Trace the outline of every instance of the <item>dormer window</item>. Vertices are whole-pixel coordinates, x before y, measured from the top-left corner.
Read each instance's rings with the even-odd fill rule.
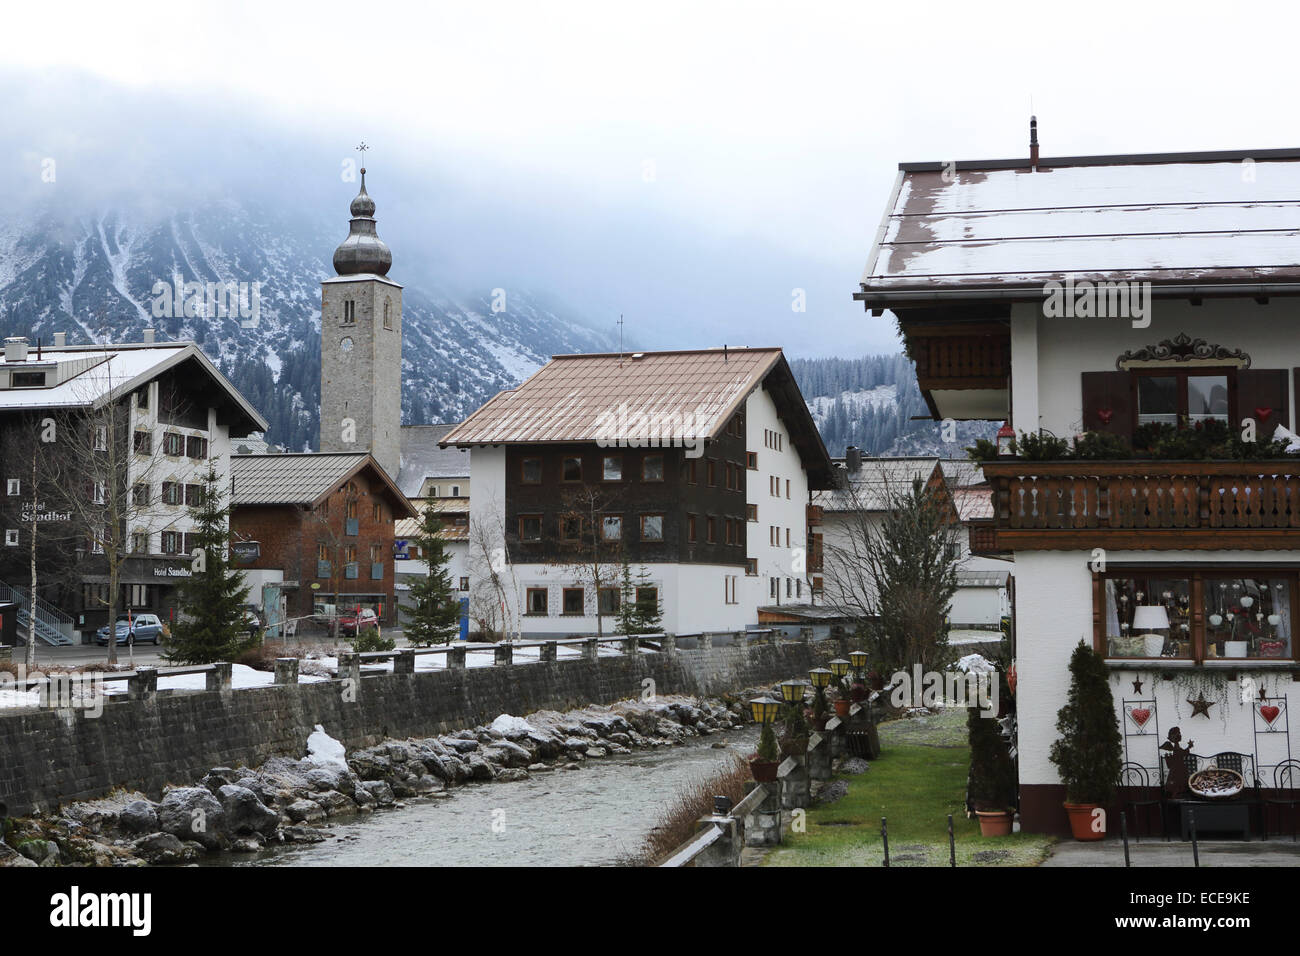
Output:
[[[42,387],[46,385],[46,371],[15,371],[11,373],[11,387],[16,388]]]

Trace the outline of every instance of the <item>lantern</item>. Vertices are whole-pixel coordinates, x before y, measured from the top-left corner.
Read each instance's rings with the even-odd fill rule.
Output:
[[[831,671],[825,668],[816,668],[809,671],[811,682],[817,689],[822,689],[828,686],[832,675]]]
[[[867,665],[869,656],[865,651],[857,650],[849,653],[849,658],[855,671],[860,675],[865,669]]]
[[[802,701],[804,696],[805,686],[801,681],[790,680],[779,684],[783,699],[785,703],[793,705]]]
[[[1015,457],[1014,445],[1015,439],[1015,431],[1008,423],[1004,422],[1003,426],[998,430],[996,437],[997,450],[999,457]]]
[[[844,659],[836,659],[829,662],[828,666],[835,677],[842,678],[848,673],[851,665],[849,661]]]
[[[750,700],[751,709],[754,721],[764,724],[771,724],[776,718],[781,704],[771,697],[766,695],[763,697]]]

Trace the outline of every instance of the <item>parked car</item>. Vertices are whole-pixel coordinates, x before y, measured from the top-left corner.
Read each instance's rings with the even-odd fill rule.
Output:
[[[251,608],[247,608],[244,617],[244,624],[250,639],[256,639],[262,631],[263,623],[261,618],[257,611]]]
[[[377,631],[381,630],[378,616],[374,610],[367,608],[361,608],[359,613],[354,610],[344,611],[339,619],[340,634],[349,637],[355,637],[358,632],[358,627],[363,631],[373,628]]]
[[[116,643],[120,645],[129,643],[139,644],[148,643],[159,645],[164,634],[164,627],[157,615],[149,613],[129,614],[124,613],[118,615],[115,623]],[[96,632],[96,644],[107,646],[109,638],[109,627],[105,625]]]

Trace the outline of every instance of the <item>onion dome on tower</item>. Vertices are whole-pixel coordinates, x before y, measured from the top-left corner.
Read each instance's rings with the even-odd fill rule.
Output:
[[[382,276],[386,275],[392,264],[391,252],[385,243],[378,238],[376,230],[375,202],[367,193],[365,185],[365,167],[361,171],[361,185],[359,193],[350,205],[351,218],[349,235],[336,249],[333,256],[333,266],[339,276],[371,274]]]

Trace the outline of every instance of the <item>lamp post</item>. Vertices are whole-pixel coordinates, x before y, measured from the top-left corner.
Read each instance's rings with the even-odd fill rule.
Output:
[[[766,694],[762,697],[750,700],[751,712],[755,721],[759,722],[762,727],[755,760],[750,763],[751,772],[756,782],[773,782],[776,778],[777,762],[779,754],[771,723],[776,719],[781,703]]]
[[[1015,430],[1005,421],[996,434],[997,453],[1000,458],[1010,458],[1015,457]]]
[[[825,693],[825,689],[829,684],[832,674],[828,668],[816,668],[809,671],[809,676],[814,689],[813,717],[819,731],[825,729],[825,722],[828,717],[828,711]]]
[[[860,678],[865,679],[865,670],[868,662],[869,656],[865,651],[859,650],[855,650],[849,654],[849,658],[855,671],[856,675]]]
[[[794,741],[807,736],[807,729],[804,721],[803,704],[806,686],[803,681],[789,680],[778,685],[787,708],[785,720],[787,736]]]

